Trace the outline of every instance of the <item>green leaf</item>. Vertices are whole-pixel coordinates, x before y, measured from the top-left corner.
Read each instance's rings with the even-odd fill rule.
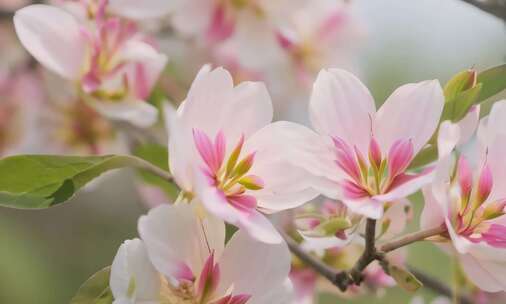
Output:
[[[463,91],[465,91],[473,87],[476,83],[476,70],[469,70],[461,71],[450,79],[445,85],[444,90],[445,101],[448,102],[452,100],[459,94]]]
[[[438,152],[437,147],[436,145],[429,145],[425,147],[416,155],[416,156],[410,164],[409,169],[412,170],[420,168],[437,160],[438,156]]]
[[[63,203],[68,200],[79,190],[93,179],[110,170],[127,167],[133,167],[146,168],[146,161],[133,156],[112,155],[98,156],[67,156],[45,155],[18,155],[0,159],[0,206],[27,209],[37,209],[46,208]]]
[[[168,158],[168,152],[166,147],[158,144],[151,143],[139,146],[135,149],[134,154],[135,155],[166,171],[169,171]],[[152,173],[147,170],[139,169],[139,175],[143,181],[151,185],[158,187],[165,192],[166,195],[170,198],[175,199],[178,194],[178,190],[177,186],[173,183],[169,182],[161,177]]]
[[[414,292],[424,285],[412,274],[412,273],[405,269],[399,266],[393,264],[389,264],[388,269],[389,275],[396,281],[399,286],[409,292]]]
[[[477,82],[482,84],[482,89],[478,101],[482,101],[497,94],[506,89],[506,64],[502,64],[504,65],[497,66],[484,71],[478,74]]]
[[[113,301],[113,296],[109,286],[110,271],[110,267],[106,267],[96,273],[85,282],[79,289],[75,295],[70,302],[70,304],[111,304]]]

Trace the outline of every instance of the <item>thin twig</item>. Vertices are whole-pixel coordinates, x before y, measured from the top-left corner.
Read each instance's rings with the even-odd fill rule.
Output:
[[[417,241],[423,240],[429,237],[441,234],[447,231],[446,226],[442,225],[441,226],[425,230],[418,231],[413,233],[407,234],[397,239],[384,244],[380,247],[380,251],[386,253],[407,245]]]
[[[137,166],[139,169],[143,169],[148,171],[153,174],[158,176],[167,181],[171,182],[173,181],[173,177],[169,172],[164,170],[153,164],[141,158],[134,156],[128,156],[134,158],[135,158],[137,162]]]
[[[444,283],[412,267],[408,267],[409,271],[413,273],[422,283],[426,287],[438,293],[446,296],[451,298],[453,293],[451,288]],[[471,304],[474,302],[469,297],[461,294],[458,298],[459,304]]]
[[[307,265],[311,267],[318,273],[324,277],[330,282],[341,290],[345,290],[347,286],[344,286],[342,278],[344,272],[339,272],[324,263],[320,260],[312,256],[301,248],[291,237],[287,235],[283,232],[281,233],[287,244],[291,252]]]
[[[506,1],[504,0],[462,0],[462,1],[471,5],[487,13],[503,20],[504,21],[506,21]]]
[[[388,252],[428,237],[444,233],[446,230],[444,226],[434,228],[409,234],[397,240],[382,245],[379,251],[375,245],[375,234],[376,220],[368,219],[366,224],[365,243],[365,249],[361,256],[354,266],[348,271],[339,271],[327,265],[317,258],[305,251],[289,236],[282,232],[283,237],[286,241],[291,252],[307,265],[311,267],[317,272],[342,291],[345,291],[351,285],[360,285],[363,278],[363,270],[372,262],[377,260],[381,263],[389,263],[385,258],[384,254]],[[422,282],[424,286],[440,294],[450,297],[452,296],[452,290],[444,283],[420,271],[408,266],[409,270]],[[460,294],[459,298],[460,304],[470,304],[473,302],[466,296]]]

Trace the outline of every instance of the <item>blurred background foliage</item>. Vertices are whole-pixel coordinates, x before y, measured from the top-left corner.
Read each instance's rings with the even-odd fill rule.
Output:
[[[127,170],[107,175],[89,191],[82,192],[70,203],[46,210],[28,211],[0,208],[0,303],[19,304],[48,303],[52,304],[67,303],[81,284],[92,274],[111,263],[118,247],[126,239],[136,237],[136,220],[146,211],[135,189],[135,175]],[[357,59],[359,73],[372,92],[379,104],[400,84],[436,78],[443,83],[452,75],[463,69],[474,67],[479,70],[503,63],[506,56],[506,25],[498,19],[456,0],[436,0],[414,1],[394,0],[380,1],[354,0],[368,31],[362,50]],[[450,283],[452,263],[446,255],[430,244],[421,243],[410,247],[408,259],[411,264]],[[413,296],[395,287],[381,298],[363,297],[351,300],[337,300],[329,295],[321,295],[319,303],[408,303]],[[417,215],[422,208],[422,200],[418,194],[412,198]],[[435,296],[428,291],[423,289],[416,294],[423,294],[427,300]],[[417,216],[410,226],[410,230],[418,227]],[[306,113],[302,111],[297,116],[302,122]],[[412,115],[417,115],[415,108]]]

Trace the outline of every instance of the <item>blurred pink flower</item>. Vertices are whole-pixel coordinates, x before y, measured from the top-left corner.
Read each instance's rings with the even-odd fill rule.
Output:
[[[167,60],[166,56],[157,52],[137,31],[134,23],[117,18],[109,18],[99,8],[91,23],[84,22],[62,8],[45,5],[31,5],[16,12],[14,22],[19,39],[26,49],[47,68],[65,78],[79,84],[80,89],[91,104],[101,113],[113,119],[125,120],[141,127],[149,126],[157,120],[157,110],[145,101],[164,66]]]

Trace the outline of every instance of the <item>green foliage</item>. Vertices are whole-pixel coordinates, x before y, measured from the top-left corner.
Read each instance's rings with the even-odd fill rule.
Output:
[[[399,266],[392,264],[388,265],[388,271],[391,277],[397,282],[398,286],[404,289],[409,292],[414,292],[424,285],[412,274],[412,273],[405,269]]]
[[[480,102],[493,96],[497,94],[506,89],[506,64],[502,64],[504,65],[497,66],[484,71],[478,74],[477,83],[482,83],[482,89],[479,96],[478,101]]]
[[[93,179],[110,170],[127,167],[145,167],[145,161],[136,157],[117,155],[95,156],[85,156],[27,155],[20,155],[5,158],[0,160],[0,206],[27,209],[37,209],[46,208],[66,202],[79,190]]]
[[[135,149],[134,154],[139,157],[164,170],[169,172],[168,157],[168,152],[166,147],[158,144],[151,143],[139,146]],[[139,169],[139,175],[143,181],[151,185],[158,187],[164,191],[167,196],[173,199],[177,197],[178,193],[178,189],[176,185],[167,181],[159,176],[155,175],[147,170]]]
[[[113,296],[109,286],[110,271],[110,267],[106,267],[96,273],[85,282],[79,289],[75,295],[70,302],[70,304],[111,304],[113,301]]]

